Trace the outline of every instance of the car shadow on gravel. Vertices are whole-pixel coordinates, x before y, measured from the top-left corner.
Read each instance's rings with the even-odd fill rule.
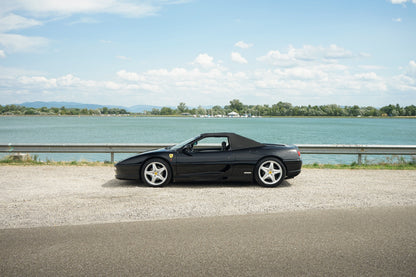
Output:
[[[127,187],[129,187],[133,188],[138,186],[136,185],[140,184],[136,181],[134,180],[124,180],[112,179],[103,184],[102,187],[107,188]]]
[[[205,188],[216,188],[223,187],[227,188],[238,187],[261,187],[255,183],[240,183],[242,182],[234,183],[230,182],[230,183],[203,182],[195,183],[189,182],[191,183],[171,183],[165,187],[182,188],[192,188],[196,189]],[[112,179],[103,184],[102,187],[108,188],[127,187],[143,187],[151,189],[155,189],[148,186],[141,182],[134,180],[124,180]],[[284,188],[291,187],[291,183],[285,179],[282,184],[275,188]]]

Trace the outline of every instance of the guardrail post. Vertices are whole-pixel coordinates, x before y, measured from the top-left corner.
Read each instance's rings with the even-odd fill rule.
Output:
[[[114,163],[114,152],[111,152],[111,163]]]
[[[358,165],[361,165],[362,163],[362,154],[358,154]]]

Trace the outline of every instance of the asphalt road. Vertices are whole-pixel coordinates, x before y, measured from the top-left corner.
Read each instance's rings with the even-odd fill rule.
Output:
[[[13,229],[0,229],[0,276],[197,276],[292,276],[296,275],[321,276],[416,276],[416,206],[407,207],[388,207],[297,211],[258,215],[227,216],[118,223]]]

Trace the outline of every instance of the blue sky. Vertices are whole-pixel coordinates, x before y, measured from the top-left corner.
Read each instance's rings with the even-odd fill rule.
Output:
[[[416,0],[366,0],[312,1],[156,0],[139,1],[125,0],[73,0],[69,1],[47,0],[2,0],[0,4],[0,105],[32,101],[68,101],[99,104],[132,106],[142,104],[174,107],[184,101],[188,106],[209,105],[227,105],[231,99],[239,99],[246,104],[273,104],[282,100],[297,105],[337,104],[341,105],[380,106],[398,103],[402,105],[416,104]]]

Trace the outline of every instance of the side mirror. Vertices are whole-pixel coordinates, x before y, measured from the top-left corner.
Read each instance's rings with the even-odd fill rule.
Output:
[[[187,155],[192,155],[190,154],[192,151],[192,146],[191,144],[187,144],[183,149],[182,151]]]

